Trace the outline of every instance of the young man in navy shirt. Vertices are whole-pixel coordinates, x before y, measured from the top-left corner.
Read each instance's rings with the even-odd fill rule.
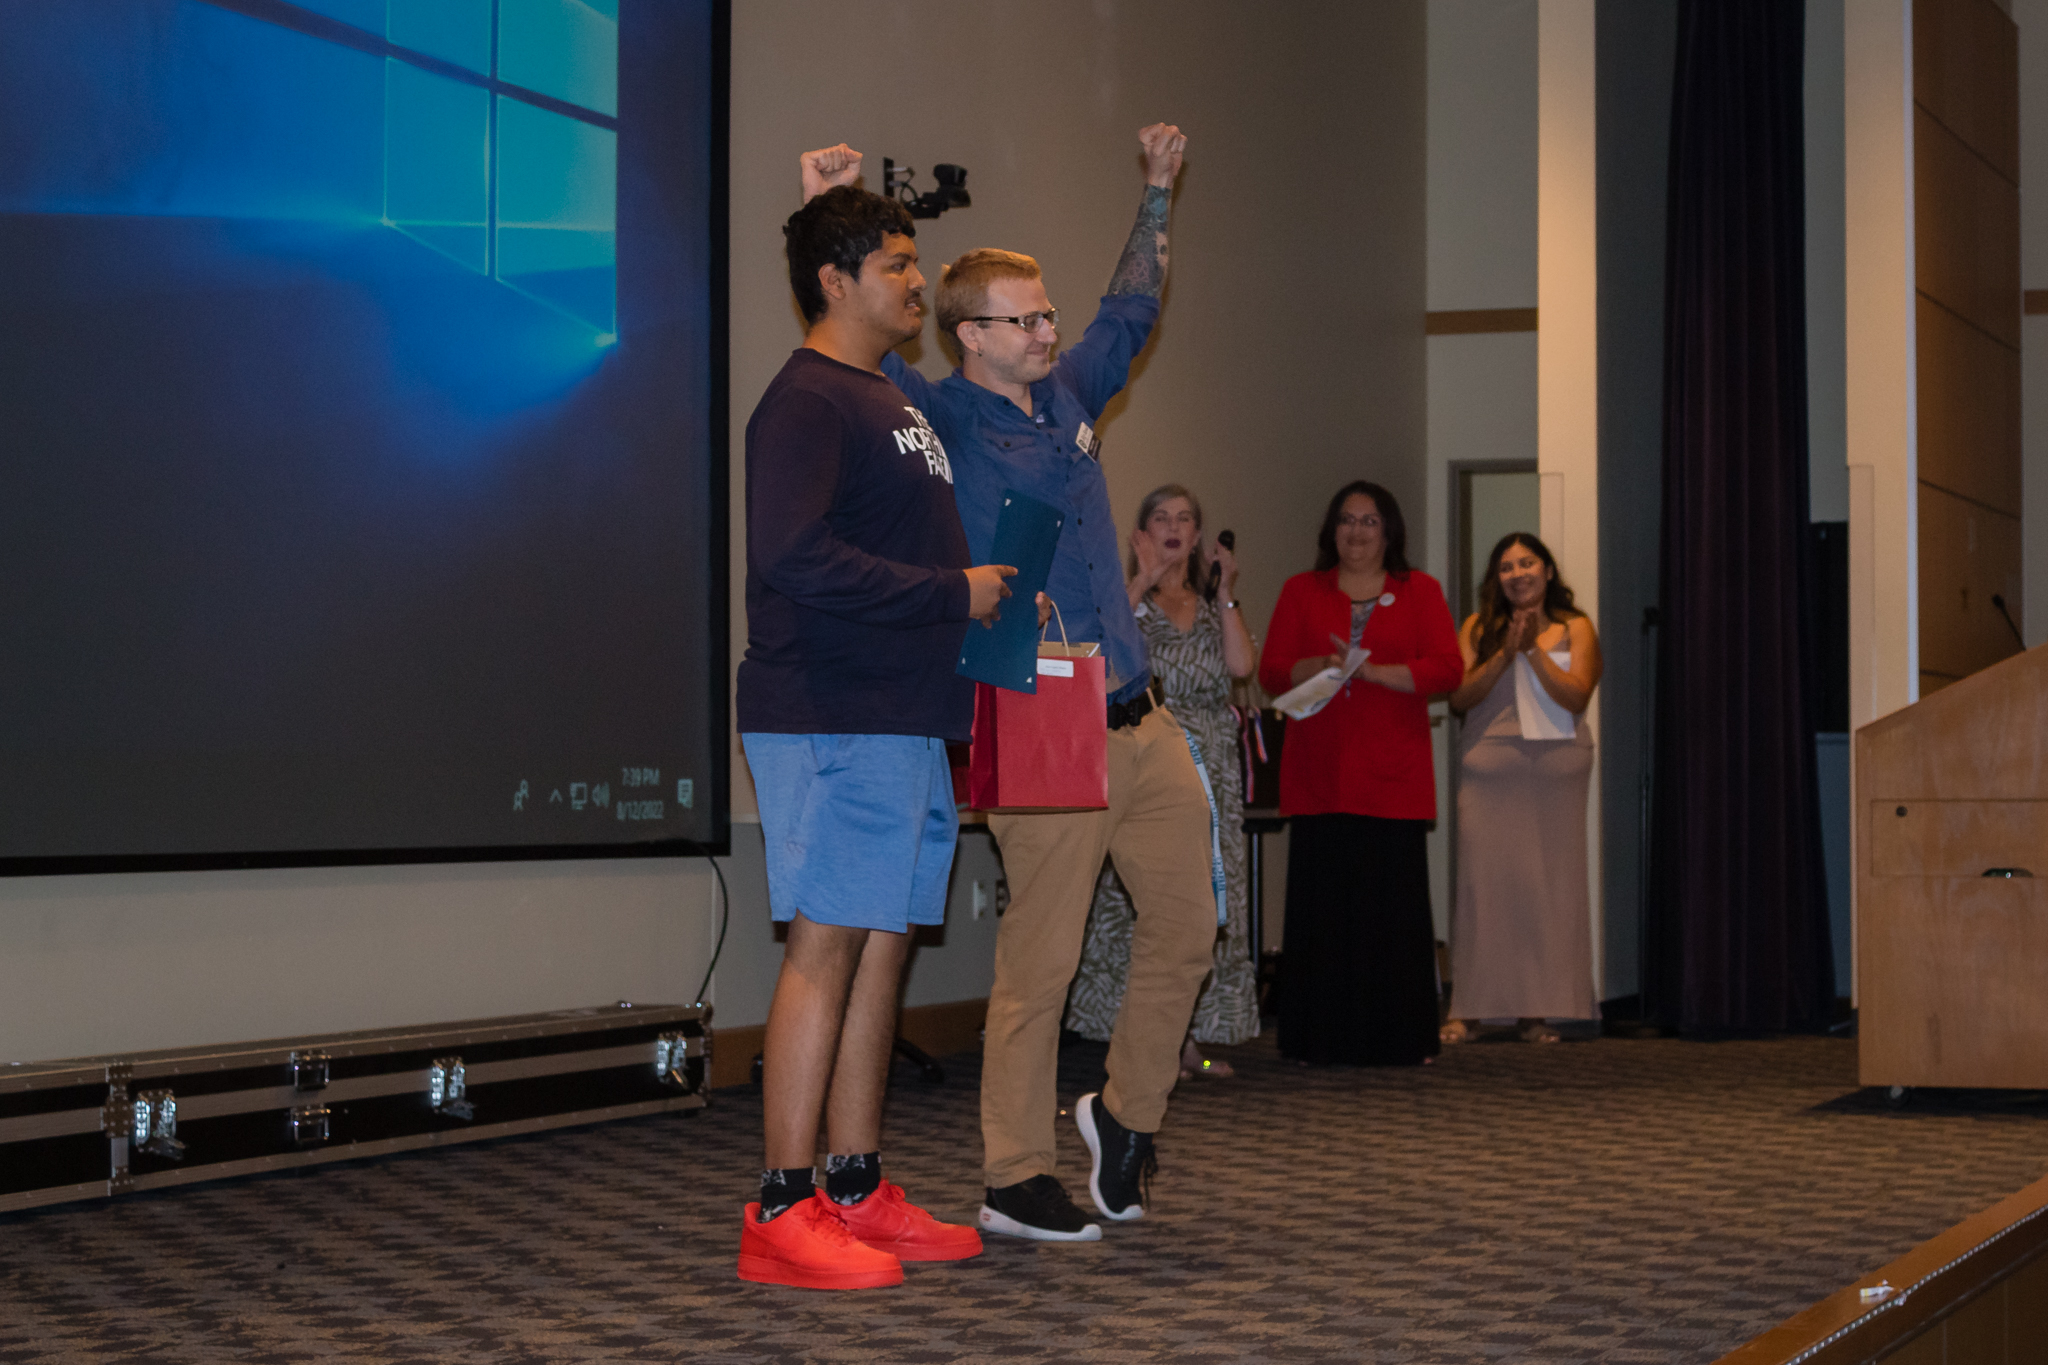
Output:
[[[739,1259],[740,1278],[810,1288],[856,1288],[901,1283],[903,1260],[959,1260],[982,1250],[975,1229],[937,1222],[879,1174],[880,1117],[910,925],[940,923],[958,826],[945,743],[969,737],[973,692],[953,669],[967,621],[994,619],[1012,568],[972,564],[954,502],[949,454],[923,415],[881,371],[881,356],[921,330],[922,288],[911,222],[902,205],[848,186],[811,200],[784,227],[791,284],[808,324],[806,339],[769,386],[746,428],[748,648],[737,681],[738,725],[760,805],[773,917],[790,927],[764,1043],[765,1162],[759,1203],[746,1206]],[[815,1191],[813,1163],[822,1109],[830,1145],[825,1190]]]
[[[1108,716],[1109,808],[1103,811],[990,815],[1013,895],[999,932],[985,1043],[982,1107],[987,1195],[979,1220],[985,1230],[1043,1240],[1094,1240],[1101,1234],[1055,1177],[1057,1035],[1068,989],[1078,965],[1094,887],[1105,854],[1115,862],[1137,910],[1126,994],[1109,1047],[1107,1086],[1076,1103],[1076,1121],[1093,1159],[1088,1191],[1101,1215],[1119,1221],[1141,1217],[1154,1158],[1152,1141],[1179,1073],[1179,1053],[1201,984],[1210,970],[1219,909],[1211,873],[1210,807],[1183,730],[1150,698],[1147,654],[1129,603],[1094,423],[1117,392],[1157,318],[1166,269],[1168,208],[1186,142],[1178,128],[1160,123],[1140,131],[1147,182],[1136,223],[1096,316],[1078,344],[1056,356],[1057,317],[1034,259],[1004,251],[970,251],[945,272],[938,293],[939,332],[958,344],[963,366],[935,385],[890,353],[883,369],[932,419],[953,460],[956,498],[969,546],[978,556],[990,550],[1003,490],[1013,488],[1068,510],[1046,592],[1061,609],[1071,639],[1102,642],[1111,677]],[[843,144],[801,157],[806,194],[852,183],[861,157]]]

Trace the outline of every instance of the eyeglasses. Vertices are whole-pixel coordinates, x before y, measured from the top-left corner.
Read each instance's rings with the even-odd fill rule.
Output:
[[[1039,312],[1033,312],[1018,316],[988,316],[972,317],[964,320],[978,323],[1005,322],[1017,325],[1028,332],[1034,332],[1043,324],[1057,330],[1058,310],[1054,308]]]
[[[1368,514],[1363,516],[1341,515],[1338,520],[1338,525],[1350,529],[1378,529],[1384,524],[1381,516]]]

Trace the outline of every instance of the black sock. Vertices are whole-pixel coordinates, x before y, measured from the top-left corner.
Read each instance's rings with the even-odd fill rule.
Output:
[[[826,1190],[828,1198],[836,1204],[850,1206],[859,1204],[880,1187],[879,1151],[869,1153],[849,1155],[830,1154],[827,1160]]]
[[[815,1190],[815,1174],[812,1168],[772,1169],[762,1170],[760,1186],[760,1210],[758,1222],[768,1222],[795,1205],[812,1196]]]

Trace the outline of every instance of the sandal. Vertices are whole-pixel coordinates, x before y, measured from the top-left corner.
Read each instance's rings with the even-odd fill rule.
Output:
[[[1557,1043],[1561,1041],[1561,1035],[1553,1028],[1538,1019],[1524,1025],[1518,1030],[1518,1035],[1522,1041],[1530,1043]]]
[[[1179,1073],[1181,1080],[1191,1079],[1199,1074],[1217,1079],[1228,1079],[1234,1077],[1235,1073],[1229,1063],[1214,1059],[1204,1058],[1198,1068],[1191,1069],[1183,1068]]]
[[[1441,1026],[1439,1033],[1440,1042],[1445,1045],[1454,1045],[1473,1041],[1473,1032],[1462,1019],[1451,1019]]]

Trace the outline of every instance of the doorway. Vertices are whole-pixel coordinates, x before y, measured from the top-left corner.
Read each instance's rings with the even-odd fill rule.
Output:
[[[1459,462],[1451,464],[1452,610],[1460,624],[1477,609],[1478,587],[1489,571],[1483,560],[1500,538],[1515,531],[1540,534],[1540,484],[1535,460]]]
[[[1485,559],[1502,536],[1518,531],[1540,534],[1540,480],[1535,459],[1451,462],[1449,466],[1449,583],[1445,584],[1453,617],[1461,625],[1476,610],[1480,588],[1490,571]],[[1448,793],[1442,823],[1448,834],[1444,847],[1447,902],[1444,923],[1448,926],[1455,918],[1457,875],[1457,818],[1460,736],[1460,721],[1450,714],[1443,725],[1446,773],[1440,789]]]

